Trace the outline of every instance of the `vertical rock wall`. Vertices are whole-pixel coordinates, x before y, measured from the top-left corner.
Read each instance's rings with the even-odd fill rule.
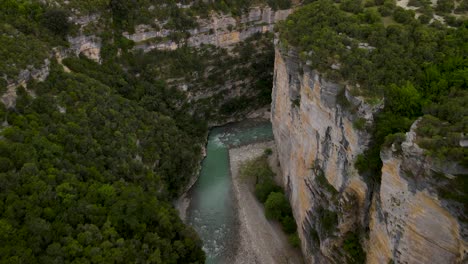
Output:
[[[449,168],[458,168],[457,172],[438,169],[415,143],[416,135],[414,131],[409,132],[404,143],[382,152],[381,156],[383,163],[381,185],[374,187],[366,184],[353,166],[357,156],[364,151],[370,140],[370,135],[352,126],[357,119],[364,119],[368,124],[372,123],[373,115],[382,105],[372,107],[359,98],[353,97],[345,86],[328,81],[315,71],[302,64],[294,51],[276,50],[272,110],[271,118],[285,187],[289,195],[296,220],[304,254],[310,263],[345,263],[350,261],[342,243],[349,231],[359,234],[362,247],[367,254],[367,263],[467,263],[467,227],[463,220],[463,205],[440,199],[437,190],[442,180],[435,178],[436,173],[440,177],[455,177],[451,174],[468,174],[468,170],[453,166],[445,166]]]
[[[340,238],[333,237],[347,232],[364,221],[363,208],[366,208],[367,187],[353,166],[356,156],[364,150],[369,140],[368,133],[353,128],[353,122],[358,118],[367,118],[370,123],[373,109],[367,105],[359,98],[352,97],[345,86],[327,81],[318,73],[301,64],[295,53],[291,51],[286,54],[276,49],[272,110],[272,120],[275,139],[278,149],[283,176],[283,183],[288,191],[296,220],[298,224],[303,250],[308,259],[323,262],[341,258],[337,256],[334,247],[340,243]],[[326,209],[328,215],[337,215],[339,225],[331,233],[325,229],[315,212]],[[340,98],[351,102],[353,106],[353,113],[339,104]],[[318,235],[320,241],[313,241],[314,234]]]

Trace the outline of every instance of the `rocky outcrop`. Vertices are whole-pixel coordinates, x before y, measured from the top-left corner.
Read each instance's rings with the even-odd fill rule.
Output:
[[[50,59],[45,59],[43,64],[41,67],[37,68],[30,66],[23,70],[21,70],[19,74],[15,80],[8,83],[7,90],[1,97],[1,101],[5,106],[7,108],[11,108],[15,106],[17,97],[16,90],[18,86],[22,86],[26,88],[27,86],[27,82],[31,80],[44,81],[48,77],[50,70]]]
[[[361,98],[352,96],[347,86],[329,81],[316,71],[303,64],[294,51],[276,50],[272,109],[271,116],[285,188],[288,193],[296,220],[304,254],[308,261],[314,263],[349,263],[349,255],[344,248],[345,239],[350,232],[358,234],[361,246],[367,254],[367,263],[465,263],[467,252],[467,225],[461,219],[465,218],[463,204],[441,199],[438,189],[445,180],[454,178],[456,174],[468,174],[468,170],[452,165],[437,165],[417,146],[414,126],[401,146],[395,143],[393,148],[382,152],[381,157],[383,163],[381,184],[376,186],[366,182],[353,166],[357,156],[365,150],[370,140],[369,134],[356,128],[355,121],[372,124],[374,115],[383,105],[370,106]]]
[[[70,48],[54,48],[52,53],[49,58],[54,57],[61,64],[62,59],[71,56],[77,56],[82,54],[88,58],[97,62],[101,61],[100,53],[101,47],[101,38],[94,36],[86,36],[82,35],[75,37],[67,37],[70,44]],[[17,87],[22,86],[26,88],[28,80],[44,81],[48,77],[50,69],[50,59],[45,59],[43,65],[38,68],[30,66],[25,69],[20,71],[19,75],[13,80],[8,82],[7,91],[1,95],[0,101],[4,104],[7,109],[15,106],[17,95],[16,93]],[[64,66],[65,72],[70,70]]]
[[[381,158],[383,163],[382,174],[382,179],[379,196],[375,196],[371,208],[370,237],[368,251],[368,263],[388,263],[391,259],[396,263],[462,263],[468,249],[468,245],[463,235],[466,231],[466,223],[460,222],[457,218],[462,212],[452,207],[450,203],[439,198],[437,188],[441,181],[433,179],[434,171],[445,177],[455,177],[448,174],[455,172],[450,170],[441,171],[424,155],[424,151],[416,144],[416,135],[415,131],[418,121],[412,127],[411,131],[406,134],[406,140],[400,145],[396,143],[391,148],[381,152]],[[457,169],[457,174],[468,174],[468,168],[463,170]]]
[[[273,30],[274,25],[277,21],[284,20],[292,11],[291,9],[274,11],[269,7],[252,7],[248,13],[237,19],[231,15],[213,13],[209,19],[198,19],[197,24],[200,25],[196,28],[188,30],[190,37],[186,40],[186,44],[192,47],[196,47],[204,44],[208,44],[223,48],[227,48],[245,40],[253,35],[257,33],[264,33]],[[140,25],[136,27],[136,32],[132,34],[124,33],[125,37],[137,43],[136,48],[141,49],[147,52],[154,49],[165,50],[173,50],[178,48],[178,43],[171,40],[167,40],[174,31],[169,29],[164,29],[165,22],[160,22],[156,22],[158,28],[163,28],[160,30],[155,30],[151,27],[146,25]]]
[[[81,35],[76,37],[69,37],[68,40],[70,44],[70,48],[67,51],[67,53],[71,53],[77,56],[80,54],[82,54],[88,58],[97,62],[101,62],[100,50],[101,52],[101,39],[93,35],[89,36]]]

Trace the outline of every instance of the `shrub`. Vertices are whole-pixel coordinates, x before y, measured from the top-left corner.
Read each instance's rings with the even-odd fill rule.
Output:
[[[366,120],[363,118],[359,118],[353,122],[353,126],[355,129],[362,130],[364,129],[366,124]]]
[[[366,254],[362,248],[359,238],[359,237],[356,233],[352,232],[345,234],[345,238],[343,244],[343,248],[347,254],[349,256],[347,256],[349,263],[365,263],[366,259]]]
[[[267,218],[271,219],[280,220],[291,211],[291,209],[288,201],[284,194],[280,192],[273,192],[271,193],[270,193],[266,201],[265,202],[265,211]]]
[[[256,184],[255,189],[255,194],[257,198],[260,202],[265,203],[265,202],[270,194],[270,193],[275,192],[281,192],[281,187],[277,186],[273,179],[266,179],[261,182]]]
[[[317,213],[319,218],[320,224],[322,228],[323,234],[327,235],[331,235],[334,230],[335,230],[337,225],[338,225],[338,218],[337,213],[329,210],[322,207],[317,208]]]
[[[312,243],[315,247],[319,247],[320,245],[320,238],[318,233],[316,229],[312,228],[311,228],[309,236],[310,236],[310,239]]]
[[[282,10],[283,9],[287,9],[291,8],[291,1],[289,0],[267,0],[268,5],[274,9],[274,10],[278,10],[278,9]]]
[[[57,9],[52,9],[54,10],[49,10],[45,12],[43,16],[42,23],[45,27],[55,34],[61,36],[65,36],[68,32],[70,28],[70,25],[68,21],[68,15],[65,11]]]
[[[428,24],[430,22],[431,18],[432,17],[427,16],[429,15],[423,14],[419,16],[418,19],[421,23],[426,24]]]
[[[283,229],[286,233],[291,234],[295,232],[296,232],[297,226],[295,220],[292,216],[293,215],[287,215],[283,217],[282,216],[281,222]]]
[[[342,10],[353,13],[360,13],[363,9],[362,1],[360,0],[346,0],[342,2],[340,7],[341,7]]]
[[[288,240],[291,245],[296,248],[299,248],[300,247],[300,243],[301,243],[300,239],[297,233],[297,232],[294,233],[288,236]]]
[[[406,10],[400,7],[399,7],[397,8],[396,8],[393,14],[394,19],[398,22],[404,24],[410,23],[414,18],[415,14],[414,11],[410,10]]]
[[[1,95],[7,91],[7,81],[5,79],[1,78],[0,79],[0,95]]]

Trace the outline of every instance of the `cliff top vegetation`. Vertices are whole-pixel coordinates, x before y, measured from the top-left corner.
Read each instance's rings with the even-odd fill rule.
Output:
[[[428,154],[440,162],[455,162],[468,167],[468,149],[462,146],[468,132],[466,110],[466,91],[468,87],[468,22],[459,17],[456,22],[449,25],[415,16],[415,10],[406,10],[397,6],[394,1],[341,1],[319,0],[310,2],[279,24],[280,48],[287,49],[294,47],[305,65],[320,72],[328,78],[352,86],[352,93],[369,98],[383,98],[386,107],[376,116],[375,126],[372,128],[374,140],[368,151],[357,159],[356,167],[376,183],[380,183],[380,151],[383,144],[395,138],[392,134],[406,132],[417,117],[424,116],[418,131],[420,145],[426,149]]]

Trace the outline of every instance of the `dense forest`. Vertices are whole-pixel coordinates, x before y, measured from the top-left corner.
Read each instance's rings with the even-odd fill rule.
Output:
[[[153,21],[164,21],[164,29],[175,31],[169,38],[182,43],[189,29],[196,28],[198,18],[207,18],[212,11],[239,16],[253,4],[268,4],[274,9],[290,8],[290,0],[251,1],[247,0],[204,1],[143,0],[53,1],[5,0],[0,2],[0,90],[3,99],[11,97],[12,87],[17,95],[13,105],[0,105],[0,234],[0,263],[204,263],[205,256],[198,236],[191,228],[183,224],[171,203],[184,189],[197,170],[206,138],[208,121],[229,117],[252,106],[264,105],[270,102],[273,61],[272,34],[256,34],[229,52],[212,46],[193,48],[182,45],[175,51],[155,51],[144,53],[134,49],[135,43],[122,36],[124,32],[134,32],[136,24],[154,25]],[[234,98],[224,103],[225,90],[197,103],[187,101],[185,93],[166,83],[170,79],[184,79],[196,87],[218,87],[224,85],[225,79],[239,80],[256,77],[248,97]],[[84,56],[70,56],[70,37],[79,37],[88,34],[98,36],[102,41],[99,63]],[[47,78],[42,81],[27,77],[38,68],[48,72]],[[96,22],[83,27],[77,21],[99,16]],[[229,66],[247,62],[250,69],[240,67],[229,71]],[[205,74],[214,65],[218,66]]]
[[[197,168],[206,134],[206,122],[194,118],[181,106],[184,96],[178,91],[167,88],[164,82],[144,76],[139,78],[123,69],[125,63],[110,59],[100,65],[83,57],[66,59],[62,62],[73,72],[65,72],[62,65],[52,60],[48,78],[43,82],[29,81],[26,89],[18,87],[15,107],[1,110],[2,122],[0,148],[0,263],[204,263],[204,256],[200,241],[194,231],[182,223],[171,203],[184,187]],[[2,94],[6,91],[7,85],[26,67],[40,67],[55,46],[68,46],[64,38],[75,29],[67,21],[69,12],[29,1],[1,1],[0,16],[1,33],[0,40],[0,71],[3,76],[1,86]],[[126,43],[116,42],[120,47]]]

